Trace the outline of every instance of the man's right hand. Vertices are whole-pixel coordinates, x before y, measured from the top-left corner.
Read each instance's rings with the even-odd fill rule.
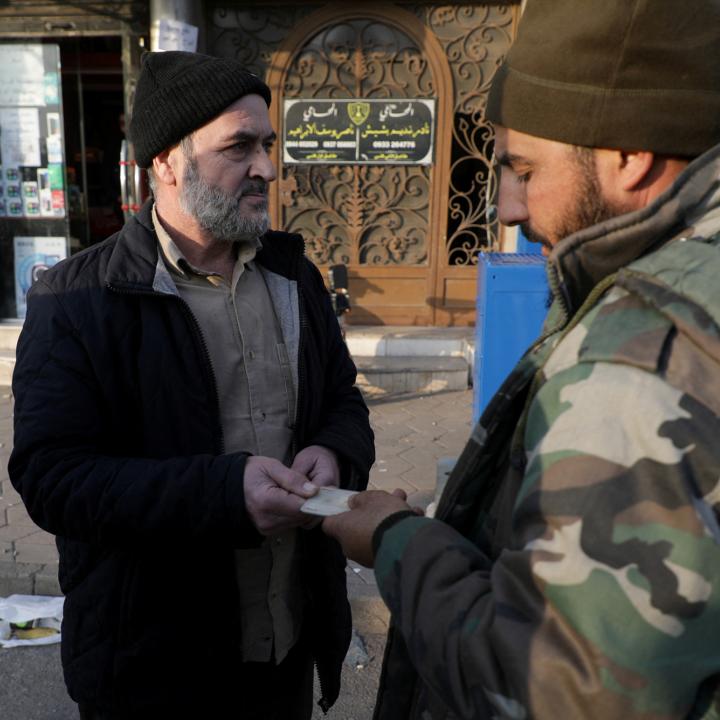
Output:
[[[243,481],[244,485],[245,503],[248,514],[259,532],[264,535],[274,535],[307,522],[308,516],[300,512],[300,508],[306,499],[316,494],[319,488],[309,481],[305,475],[287,467],[277,460],[261,456],[251,456],[246,461]]]

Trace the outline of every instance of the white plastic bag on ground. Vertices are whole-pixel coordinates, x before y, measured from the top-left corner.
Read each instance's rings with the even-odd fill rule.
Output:
[[[63,612],[64,597],[19,595],[15,594],[5,598],[0,597],[0,647],[8,648],[22,646],[45,645],[56,643],[60,641],[60,629]]]

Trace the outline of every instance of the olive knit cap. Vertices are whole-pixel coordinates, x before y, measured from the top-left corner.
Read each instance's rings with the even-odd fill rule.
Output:
[[[144,57],[136,88],[129,130],[131,140],[134,144],[136,161],[140,167],[148,167],[155,156],[211,120],[239,98],[249,94],[259,94],[270,106],[271,96],[269,88],[261,79],[249,72],[236,60],[178,51],[148,52]]]
[[[696,157],[720,142],[720,0],[528,0],[517,38],[492,82],[486,114],[489,121],[524,133],[576,145],[633,150],[646,150],[673,156]]]

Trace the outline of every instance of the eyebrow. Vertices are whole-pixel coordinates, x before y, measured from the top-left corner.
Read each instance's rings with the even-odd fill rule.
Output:
[[[257,140],[259,137],[258,133],[255,133],[241,130],[226,137],[224,142],[235,142],[248,141],[252,142]],[[277,139],[277,135],[274,131],[262,138],[263,142],[267,142],[274,143]]]
[[[512,168],[516,164],[529,164],[529,161],[525,157],[506,152],[502,152],[496,159],[497,164],[503,167],[507,167]]]

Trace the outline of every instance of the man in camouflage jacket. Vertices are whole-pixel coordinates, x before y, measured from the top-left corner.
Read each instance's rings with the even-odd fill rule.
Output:
[[[496,156],[502,169],[498,212],[503,223],[518,224],[546,248],[553,303],[542,334],[510,374],[478,423],[449,481],[435,519],[419,517],[399,497],[365,492],[351,500],[352,511],[324,521],[325,531],[340,539],[347,554],[375,568],[379,589],[393,615],[375,716],[379,719],[523,718],[720,718],[720,144],[720,3],[716,0],[689,0],[681,9],[671,0],[613,0],[600,4],[574,0],[529,0],[516,43],[495,78],[487,113],[496,126]]]

